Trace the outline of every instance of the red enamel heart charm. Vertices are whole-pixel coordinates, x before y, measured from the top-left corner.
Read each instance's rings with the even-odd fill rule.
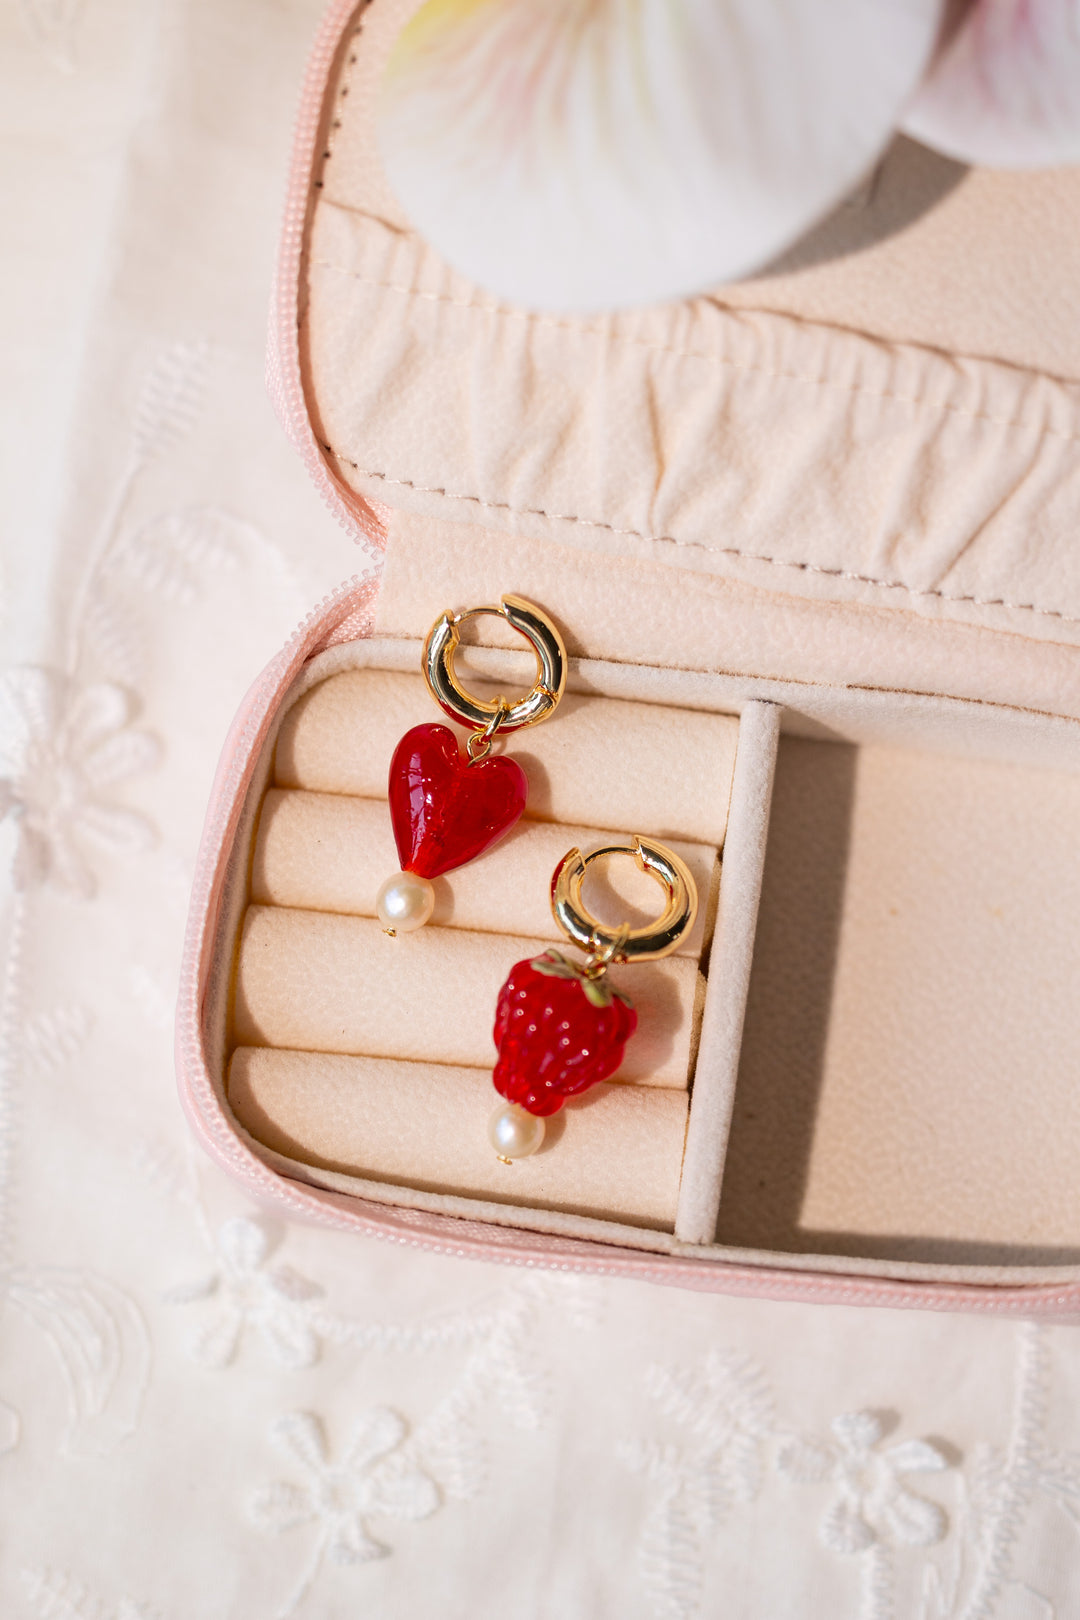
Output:
[[[409,730],[398,743],[390,766],[388,798],[401,869],[429,880],[473,860],[515,825],[525,808],[528,781],[522,768],[510,757],[486,758],[472,764],[460,750],[453,732],[441,724],[423,724]]]

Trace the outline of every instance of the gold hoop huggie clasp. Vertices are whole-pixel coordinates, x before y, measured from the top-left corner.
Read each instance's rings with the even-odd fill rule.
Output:
[[[566,651],[561,635],[547,615],[526,600],[510,595],[502,597],[499,605],[474,608],[453,616],[445,612],[432,628],[426,641],[422,663],[425,679],[436,702],[449,717],[488,735],[488,745],[495,731],[511,731],[543,721],[554,709],[563,695],[566,677]],[[537,662],[537,679],[527,697],[510,706],[502,697],[488,703],[472,696],[461,686],[454,671],[454,658],[459,642],[459,627],[464,621],[482,615],[498,615],[530,643]]]
[[[694,923],[698,902],[695,881],[685,864],[675,853],[657,841],[636,835],[630,845],[605,846],[583,857],[577,847],[566,853],[552,878],[552,911],[558,924],[570,940],[588,952],[598,972],[610,962],[655,960],[674,950]],[[612,854],[631,854],[640,868],[658,881],[666,893],[667,904],[663,913],[656,921],[632,930],[625,925],[613,928],[600,923],[590,915],[581,902],[581,888],[589,863]]]

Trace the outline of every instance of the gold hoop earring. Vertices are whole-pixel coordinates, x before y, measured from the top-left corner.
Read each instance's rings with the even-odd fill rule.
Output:
[[[609,961],[643,961],[661,958],[677,947],[694,921],[697,908],[696,885],[684,862],[661,842],[643,837],[635,837],[630,845],[614,845],[596,849],[583,858],[578,849],[571,850],[562,859],[552,878],[552,908],[556,921],[569,939],[594,957]],[[665,891],[667,905],[661,916],[654,922],[634,930],[624,927],[614,930],[593,919],[581,902],[581,888],[589,865],[598,859],[617,854],[632,854],[639,868],[657,880]]]
[[[421,668],[433,697],[446,714],[471,730],[464,756],[453,733],[443,724],[413,726],[397,744],[389,770],[388,801],[401,869],[381,886],[376,901],[377,913],[388,935],[412,931],[428,922],[436,899],[431,880],[476,858],[514,826],[525,808],[529,784],[519,763],[507,757],[488,758],[496,735],[542,722],[552,714],[564,694],[567,652],[557,627],[543,611],[521,598],[507,595],[497,605],[472,608],[456,615],[444,614],[433,625],[425,642]],[[501,696],[490,702],[473,697],[461,684],[453,667],[463,622],[488,613],[502,618],[529,643],[537,660],[537,677],[527,697],[512,705]]]
[[[444,613],[431,629],[424,647],[423,672],[433,697],[447,715],[489,738],[497,731],[511,731],[540,722],[549,717],[562,698],[566,677],[566,651],[561,635],[546,613],[523,599],[510,595],[502,597],[499,605],[474,608],[452,617]],[[537,678],[527,697],[510,706],[501,697],[493,703],[474,698],[458,681],[454,667],[454,657],[460,642],[460,627],[466,620],[485,615],[500,616],[529,643],[537,660]]]
[[[499,1053],[493,1076],[496,1089],[504,1099],[489,1121],[489,1136],[499,1158],[505,1163],[534,1154],[544,1141],[544,1119],[558,1111],[566,1100],[613,1076],[621,1064],[626,1044],[638,1025],[631,1001],[606,980],[609,964],[655,960],[675,950],[694,924],[698,905],[696,885],[684,862],[660,841],[638,836],[628,845],[609,845],[583,856],[576,847],[563,857],[552,878],[552,911],[566,937],[588,954],[582,965],[552,949],[514,966],[499,995],[493,1034]],[[614,854],[628,854],[665,889],[666,908],[657,920],[641,927],[609,927],[591,916],[581,901],[581,886],[590,863]]]

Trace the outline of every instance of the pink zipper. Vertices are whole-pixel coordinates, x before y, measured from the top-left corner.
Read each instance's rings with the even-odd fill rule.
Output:
[[[908,1282],[671,1256],[659,1257],[583,1240],[541,1236],[477,1221],[399,1209],[306,1186],[274,1172],[249,1148],[223,1105],[208,1068],[202,1033],[203,1009],[228,861],[253,773],[283,697],[308,659],[335,641],[370,634],[378,578],[349,580],[316,608],[250,689],[229,732],[213,788],[197,862],[183,958],[176,1026],[176,1054],[181,1101],[195,1133],[212,1157],[255,1198],[299,1218],[428,1251],[545,1269],[615,1275],[701,1290],[772,1299],[991,1313],[1030,1317],[1080,1314],[1080,1284],[1001,1287]],[[281,241],[272,297],[267,383],[277,414],[329,510],[352,538],[377,554],[385,548],[390,508],[352,493],[333,473],[313,432],[303,385],[298,336],[298,295],[326,87],[348,29],[364,8],[353,0],[333,0],[320,25],[307,67],[296,122]]]
[[[326,87],[343,40],[353,19],[367,6],[352,0],[334,0],[320,23],[304,77],[295,124],[278,258],[272,287],[266,379],[270,399],[290,441],[298,451],[323,501],[352,539],[380,553],[385,547],[390,507],[358,496],[335,476],[312,429],[302,377],[299,338],[298,305],[304,242],[312,201],[312,179],[321,157],[319,140]]]

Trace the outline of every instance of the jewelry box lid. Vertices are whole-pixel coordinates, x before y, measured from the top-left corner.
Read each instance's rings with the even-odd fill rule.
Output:
[[[272,333],[271,383],[287,429],[343,523],[368,544],[381,547],[396,516],[440,520],[701,574],[752,597],[798,598],[819,608],[824,623],[873,610],[851,679],[874,679],[874,625],[924,623],[1024,638],[1029,668],[1045,662],[1045,708],[1080,716],[1080,668],[1062,678],[1062,651],[1080,643],[1080,557],[1072,538],[1080,496],[1080,234],[1069,227],[1080,205],[1080,169],[1023,175],[964,170],[902,139],[889,153],[871,189],[758,279],[663,308],[580,318],[535,313],[500,303],[458,275],[411,228],[380,170],[374,111],[385,56],[417,0],[336,0],[314,50],[299,118]],[[983,637],[954,636],[955,679],[934,685],[946,695],[978,695]],[[758,659],[768,673],[768,629]]]

